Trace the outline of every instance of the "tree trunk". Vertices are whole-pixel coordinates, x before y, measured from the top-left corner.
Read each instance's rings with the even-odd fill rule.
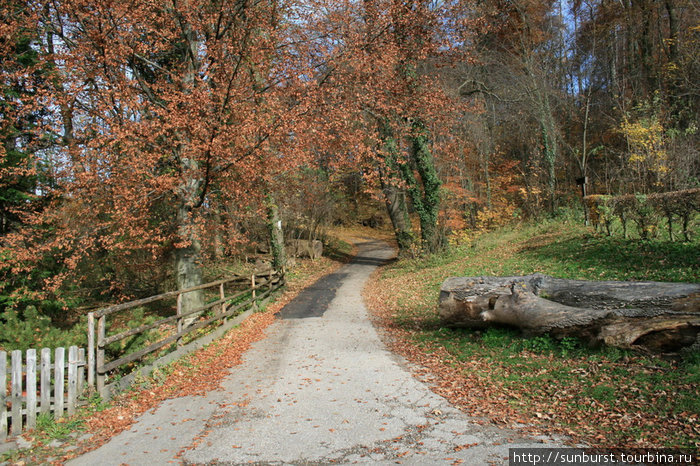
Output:
[[[422,188],[422,194],[416,185],[413,198],[414,204],[419,216],[421,229],[421,236],[423,249],[431,253],[439,249],[440,241],[437,225],[440,203],[440,191],[441,183],[436,171],[430,146],[429,131],[421,121],[414,121],[412,139],[413,145],[413,154],[417,170],[421,180]]]
[[[175,263],[177,287],[182,290],[203,284],[201,265],[201,243],[190,208],[185,203],[178,208],[178,235],[181,241],[188,244],[183,247],[177,248],[175,252]],[[185,313],[198,308],[204,306],[203,292],[201,290],[182,294],[182,312]],[[185,326],[188,326],[196,320],[198,313],[185,319]]]
[[[399,153],[398,144],[387,121],[380,121],[379,129],[383,144],[383,152],[384,168],[380,163],[379,174],[381,186],[387,209],[394,231],[399,249],[399,253],[410,250],[414,241],[408,209],[406,202],[406,194],[404,189],[397,186],[401,178],[401,165],[398,161]]]
[[[204,200],[202,189],[207,189],[200,171],[201,167],[197,160],[185,149],[191,142],[190,137],[184,133],[177,139],[178,143],[175,151],[180,163],[182,183],[178,188],[178,200],[177,231],[179,239],[183,246],[176,249],[175,258],[177,285],[180,290],[203,284],[202,267],[202,250],[200,233],[196,215]],[[200,68],[199,57],[201,41],[188,23],[179,18],[182,31],[182,36],[186,41],[188,49],[182,53],[187,66],[182,77],[182,83],[185,93],[189,94],[195,88],[197,72]],[[182,309],[183,313],[191,311],[204,305],[204,297],[203,290],[185,293],[182,297]],[[191,325],[202,312],[198,312],[186,318],[184,322],[186,327]]]
[[[556,337],[574,336],[595,344],[601,343],[624,348],[644,348],[651,351],[672,352],[694,344],[700,332],[700,284],[676,283],[565,280],[539,274],[513,277],[449,277],[441,287],[439,313],[445,325],[478,328],[483,328],[497,324],[515,326],[530,334],[549,333]]]
[[[639,51],[639,60],[642,73],[643,83],[646,87],[644,91],[644,95],[648,95],[657,88],[656,77],[653,71],[653,53],[651,36],[652,32],[652,14],[653,3],[648,0],[635,0],[634,3],[639,12],[640,28],[638,39]]]
[[[178,190],[179,205],[177,212],[177,235],[181,246],[175,249],[175,269],[178,291],[202,284],[202,248],[199,228],[195,216],[197,208],[198,197],[202,182],[197,175],[197,162],[182,156],[181,163],[184,178]],[[182,296],[182,312],[188,312],[203,306],[204,302],[203,291],[199,290],[187,293]],[[194,322],[199,314],[195,314],[185,319],[185,325],[187,326]]]
[[[406,203],[405,192],[401,189],[395,186],[388,184],[380,175],[380,180],[388,214],[392,223],[398,246],[400,251],[405,251],[409,250],[413,241],[413,236],[410,229],[410,220]]]
[[[543,100],[542,107],[540,111],[541,126],[545,168],[547,175],[547,194],[550,213],[554,214],[556,210],[556,162],[558,155],[558,145],[554,120],[552,114],[548,96],[544,95]]]
[[[220,223],[215,225],[215,228],[213,234],[213,256],[215,260],[221,260],[224,256],[224,243],[221,224]]]
[[[669,54],[669,62],[676,64],[675,63],[678,57],[678,19],[677,19],[675,6],[673,0],[665,0],[664,4],[668,15],[669,36],[668,40]]]
[[[287,256],[285,248],[284,237],[281,219],[280,219],[278,207],[271,195],[267,195],[267,225],[270,237],[271,250],[273,257],[273,261],[272,265],[274,269],[281,271],[285,269],[287,261]]]

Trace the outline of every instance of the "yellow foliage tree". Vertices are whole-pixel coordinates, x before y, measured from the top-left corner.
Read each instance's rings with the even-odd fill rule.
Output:
[[[669,172],[669,160],[667,148],[667,133],[661,120],[656,112],[649,112],[651,105],[645,104],[638,107],[639,113],[644,115],[633,119],[629,115],[625,115],[619,129],[627,141],[628,153],[628,161],[639,175],[641,182],[644,178],[651,177],[655,186],[663,187],[666,176]]]

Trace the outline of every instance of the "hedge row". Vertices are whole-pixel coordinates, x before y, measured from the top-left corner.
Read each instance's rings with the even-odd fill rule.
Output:
[[[687,190],[646,195],[623,195],[619,196],[603,195],[591,195],[584,198],[589,220],[597,229],[604,229],[610,236],[612,232],[612,223],[614,219],[618,219],[622,226],[624,238],[628,236],[628,225],[630,221],[635,225],[641,239],[647,239],[656,235],[660,224],[665,223],[668,231],[669,239],[674,240],[673,221],[680,221],[683,236],[685,241],[690,241],[691,237],[690,224],[694,215],[700,211],[700,188]]]

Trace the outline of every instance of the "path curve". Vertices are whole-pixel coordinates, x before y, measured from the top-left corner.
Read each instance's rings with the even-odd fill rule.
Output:
[[[526,439],[517,432],[480,424],[455,408],[405,370],[405,363],[386,349],[370,321],[361,297],[361,290],[374,268],[392,256],[392,251],[384,242],[366,241],[359,245],[359,253],[353,261],[303,292],[280,312],[278,320],[268,328],[266,338],[258,342],[246,353],[242,364],[233,367],[219,389],[204,396],[185,397],[166,401],[154,411],[142,415],[130,430],[123,432],[98,449],[72,461],[71,465],[212,464],[315,464],[364,462],[394,464],[453,464],[462,460],[467,464],[507,464],[508,448],[556,446],[550,438]]]

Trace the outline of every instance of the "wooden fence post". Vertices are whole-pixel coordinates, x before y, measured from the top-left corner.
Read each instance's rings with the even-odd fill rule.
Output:
[[[220,285],[220,298],[222,301],[220,313],[223,314],[226,312],[226,303],[224,302],[223,301],[225,297],[224,283],[222,282]]]
[[[78,357],[78,350],[77,346],[70,346],[68,354],[68,367],[67,408],[68,415],[73,415],[75,412],[77,397],[77,379]]]
[[[63,416],[64,406],[64,375],[65,353],[65,348],[60,347],[55,349],[54,368],[54,418],[58,419]]]
[[[41,363],[40,386],[40,413],[47,413],[50,411],[51,395],[51,351],[48,347],[41,350]]]
[[[36,427],[37,389],[37,382],[36,378],[37,372],[37,358],[35,349],[28,349],[26,355],[26,408],[27,416],[26,421],[28,430]]]
[[[7,353],[4,351],[0,351],[0,440],[4,440],[7,436],[8,423],[6,402],[7,398]]]
[[[96,388],[101,397],[105,398],[106,395],[105,390],[105,380],[106,374],[99,370],[104,367],[105,361],[105,352],[104,343],[106,331],[105,327],[106,325],[106,316],[102,315],[98,318],[97,329],[97,340],[96,363]]]
[[[256,296],[256,291],[255,286],[256,288],[255,272],[251,275],[251,279],[252,299],[252,307],[253,309],[257,309]]]
[[[177,339],[177,346],[180,347],[183,345],[181,333],[183,329],[183,318],[181,317],[182,313],[182,293],[177,294],[176,308],[176,312],[178,317],[177,322],[177,334],[180,335]]]
[[[78,362],[79,360],[78,372],[77,391],[77,395],[79,396],[83,395],[85,388],[85,375],[86,355],[84,347],[78,350]]]
[[[12,426],[11,430],[13,435],[19,435],[22,431],[22,351],[18,350],[14,350],[11,357],[12,363],[11,388],[11,404]]]
[[[94,312],[90,312],[88,315],[88,337],[87,360],[87,384],[91,389],[95,389],[95,319]]]

